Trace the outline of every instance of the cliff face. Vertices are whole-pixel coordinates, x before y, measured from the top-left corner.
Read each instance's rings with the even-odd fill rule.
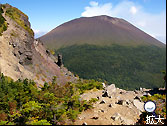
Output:
[[[75,81],[76,79],[72,73],[62,66],[60,67],[56,64],[57,60],[57,57],[55,57],[47,50],[43,46],[39,41],[34,39],[34,34],[31,28],[30,23],[28,20],[28,16],[16,8],[13,7],[7,4],[0,6],[2,11],[1,15],[5,20],[4,24],[5,22],[7,25],[7,29],[3,31],[0,37],[0,72],[7,76],[9,76],[15,80],[19,79],[26,79],[24,78],[32,79],[39,84],[43,84],[45,81],[48,82],[52,80],[53,76],[57,76],[57,82],[60,84],[64,84],[69,81]]]

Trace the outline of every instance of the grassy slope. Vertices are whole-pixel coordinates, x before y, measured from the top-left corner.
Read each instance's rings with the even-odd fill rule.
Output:
[[[2,16],[3,10],[1,4],[0,5],[0,35],[2,35],[2,32],[6,30],[7,28],[7,23],[5,21],[4,17]]]
[[[25,22],[21,19],[21,15],[28,19],[28,16],[23,13],[23,12],[18,9],[7,4],[4,4],[3,7],[6,8],[6,15],[8,16],[16,22],[17,22],[18,26],[19,25],[26,30],[32,35],[34,35],[34,33],[32,29],[24,23]]]
[[[160,48],[155,46],[149,47],[151,46],[141,46],[135,47],[114,45],[109,47],[89,45],[81,45],[79,46],[72,46],[64,48],[57,50],[57,52],[61,52],[63,55],[63,60],[65,65],[69,70],[83,78],[88,79],[100,79],[108,81],[110,83],[115,83],[118,87],[126,89],[134,89],[140,87],[152,88],[153,87],[159,87],[164,86],[162,80],[163,75],[161,74],[161,70],[167,69],[166,68],[166,49],[164,48]]]

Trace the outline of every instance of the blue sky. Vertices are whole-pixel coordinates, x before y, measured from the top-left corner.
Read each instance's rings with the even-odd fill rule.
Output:
[[[30,19],[32,29],[35,31],[36,37],[38,37],[48,32],[59,25],[70,20],[84,16],[85,17],[89,17],[99,15],[107,15],[115,17],[122,18],[128,21],[142,30],[163,42],[166,43],[166,0],[0,0],[1,3],[8,3],[15,7],[16,7],[22,11],[29,16],[29,21]]]

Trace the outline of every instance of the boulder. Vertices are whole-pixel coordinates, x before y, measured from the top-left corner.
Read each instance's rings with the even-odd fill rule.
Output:
[[[107,85],[106,90],[108,94],[108,96],[112,96],[112,94],[116,92],[116,89],[115,84],[112,84],[108,86]]]
[[[144,110],[144,103],[139,101],[140,100],[135,99],[133,102],[134,106],[139,110],[143,112]]]

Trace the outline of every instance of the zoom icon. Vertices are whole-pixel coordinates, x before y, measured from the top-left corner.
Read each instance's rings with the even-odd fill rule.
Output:
[[[154,113],[153,112],[155,111],[156,107],[156,106],[155,102],[151,101],[147,101],[144,105],[144,107],[145,111],[150,112]]]

